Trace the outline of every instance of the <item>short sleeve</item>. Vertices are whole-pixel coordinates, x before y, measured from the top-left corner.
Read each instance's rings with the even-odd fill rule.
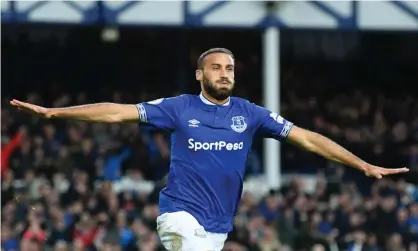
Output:
[[[151,125],[157,128],[172,131],[174,131],[176,127],[176,119],[179,115],[179,111],[181,111],[184,105],[184,100],[181,95],[176,97],[166,98],[162,98],[147,102],[143,102],[136,105],[138,110],[140,123],[143,123]]]
[[[254,105],[253,112],[257,117],[257,133],[261,133],[264,137],[278,139],[276,140],[282,141],[286,139],[290,132],[293,126],[292,122],[288,121],[282,117],[280,115],[260,106]]]

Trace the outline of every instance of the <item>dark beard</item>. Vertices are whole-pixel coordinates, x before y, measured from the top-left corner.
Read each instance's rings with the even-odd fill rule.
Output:
[[[213,98],[219,101],[221,101],[225,100],[232,95],[233,88],[229,89],[221,89],[217,90],[213,84],[204,76],[203,77],[203,88],[205,92]]]

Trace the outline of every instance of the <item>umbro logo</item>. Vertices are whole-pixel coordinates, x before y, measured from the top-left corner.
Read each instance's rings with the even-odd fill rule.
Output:
[[[204,229],[195,229],[195,236],[202,238],[207,238],[207,235]]]
[[[199,125],[200,123],[198,120],[194,119],[188,121],[189,125],[189,127],[198,127],[198,123]]]

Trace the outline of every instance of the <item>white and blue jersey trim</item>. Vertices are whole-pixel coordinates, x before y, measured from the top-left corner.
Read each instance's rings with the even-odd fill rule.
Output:
[[[145,106],[144,108],[143,104],[137,104],[136,106],[138,111],[139,117],[140,122],[147,123],[147,116]]]
[[[280,134],[281,137],[286,138],[290,132],[291,128],[293,127],[293,123],[292,123],[288,121],[286,121],[285,125],[284,125],[282,130]]]
[[[217,105],[213,103],[206,98],[204,97],[202,93],[201,92],[199,96],[202,102],[208,105]],[[221,105],[224,106],[228,106],[230,103],[230,97],[229,97],[227,102]]]

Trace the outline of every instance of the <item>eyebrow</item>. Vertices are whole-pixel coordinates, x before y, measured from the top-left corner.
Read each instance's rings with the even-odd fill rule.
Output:
[[[222,65],[217,63],[213,63],[209,66],[222,66]],[[229,64],[225,67],[234,67],[234,65],[233,64]]]

